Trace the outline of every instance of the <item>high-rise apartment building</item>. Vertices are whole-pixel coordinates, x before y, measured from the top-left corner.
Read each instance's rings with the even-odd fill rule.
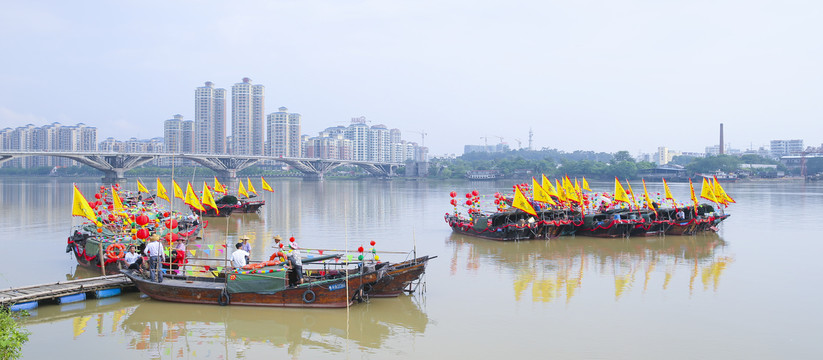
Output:
[[[215,88],[213,83],[209,81],[202,87],[198,87],[195,92],[195,109],[194,132],[195,132],[193,152],[205,154],[224,154],[227,152],[226,145],[226,89]]]
[[[42,127],[36,127],[31,124],[13,129],[7,128],[0,132],[2,148],[8,150],[51,151],[84,152],[97,151],[97,129],[80,123],[75,126],[64,126],[56,122]],[[67,166],[76,165],[75,161],[63,158],[33,156],[20,159],[11,160],[7,166],[16,167],[59,166]]]
[[[263,131],[264,101],[264,85],[252,85],[250,78],[244,78],[242,82],[235,84],[232,88],[232,153],[239,155],[264,155],[264,135]]]
[[[278,112],[271,113],[267,117],[267,143],[269,147],[265,153],[268,155],[278,157],[301,157],[303,148],[301,138],[301,115],[298,113],[289,113],[287,107],[280,107]]]

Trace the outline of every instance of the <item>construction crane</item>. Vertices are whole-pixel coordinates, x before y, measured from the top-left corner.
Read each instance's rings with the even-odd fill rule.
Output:
[[[484,146],[488,146],[488,137],[486,136],[482,136],[479,138],[484,139]]]
[[[410,132],[416,133],[421,135],[421,147],[425,147],[425,136],[428,134],[424,131],[412,131]]]
[[[514,139],[518,144],[518,149],[522,148],[521,143],[522,143],[520,139]]]
[[[500,144],[501,144],[505,143],[503,141],[504,138],[500,136],[493,136],[496,137],[499,139]]]

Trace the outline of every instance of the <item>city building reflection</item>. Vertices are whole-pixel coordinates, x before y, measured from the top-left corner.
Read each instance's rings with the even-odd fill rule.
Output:
[[[514,243],[505,243],[453,234],[446,241],[451,246],[450,275],[457,276],[460,271],[478,273],[483,266],[501,267],[513,275],[512,283],[515,299],[520,302],[529,298],[534,302],[571,301],[582,288],[584,283],[596,286],[599,281],[583,281],[588,278],[613,279],[614,295],[615,301],[635,290],[644,293],[652,286],[660,286],[664,291],[679,285],[675,279],[686,278],[689,295],[700,289],[707,291],[718,291],[722,274],[734,260],[732,256],[722,254],[725,243],[716,233],[702,236],[677,236],[653,238],[607,239],[583,237],[562,237],[548,241],[526,241]]]

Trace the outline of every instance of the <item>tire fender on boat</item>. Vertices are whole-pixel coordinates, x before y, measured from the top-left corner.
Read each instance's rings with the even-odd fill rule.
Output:
[[[229,304],[230,302],[230,296],[228,292],[224,288],[220,295],[218,300],[218,304],[221,306],[225,306]]]
[[[309,289],[304,292],[302,296],[302,300],[306,303],[313,303],[316,299],[316,295],[314,291]]]

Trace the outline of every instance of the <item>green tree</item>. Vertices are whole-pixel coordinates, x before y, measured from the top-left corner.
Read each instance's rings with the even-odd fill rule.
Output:
[[[628,151],[622,150],[624,151],[618,151],[618,152],[614,154],[614,158],[612,159],[612,163],[616,164],[625,161],[635,162],[635,161]]]
[[[703,158],[697,158],[687,165],[686,166],[687,170],[693,173],[711,173],[717,171],[727,172],[728,173],[737,171],[741,162],[740,158],[733,156],[723,154],[725,155],[710,156]]]
[[[8,309],[0,308],[0,360],[8,360],[20,358],[23,344],[28,341],[30,333],[18,325],[14,318],[19,315],[13,315]]]

